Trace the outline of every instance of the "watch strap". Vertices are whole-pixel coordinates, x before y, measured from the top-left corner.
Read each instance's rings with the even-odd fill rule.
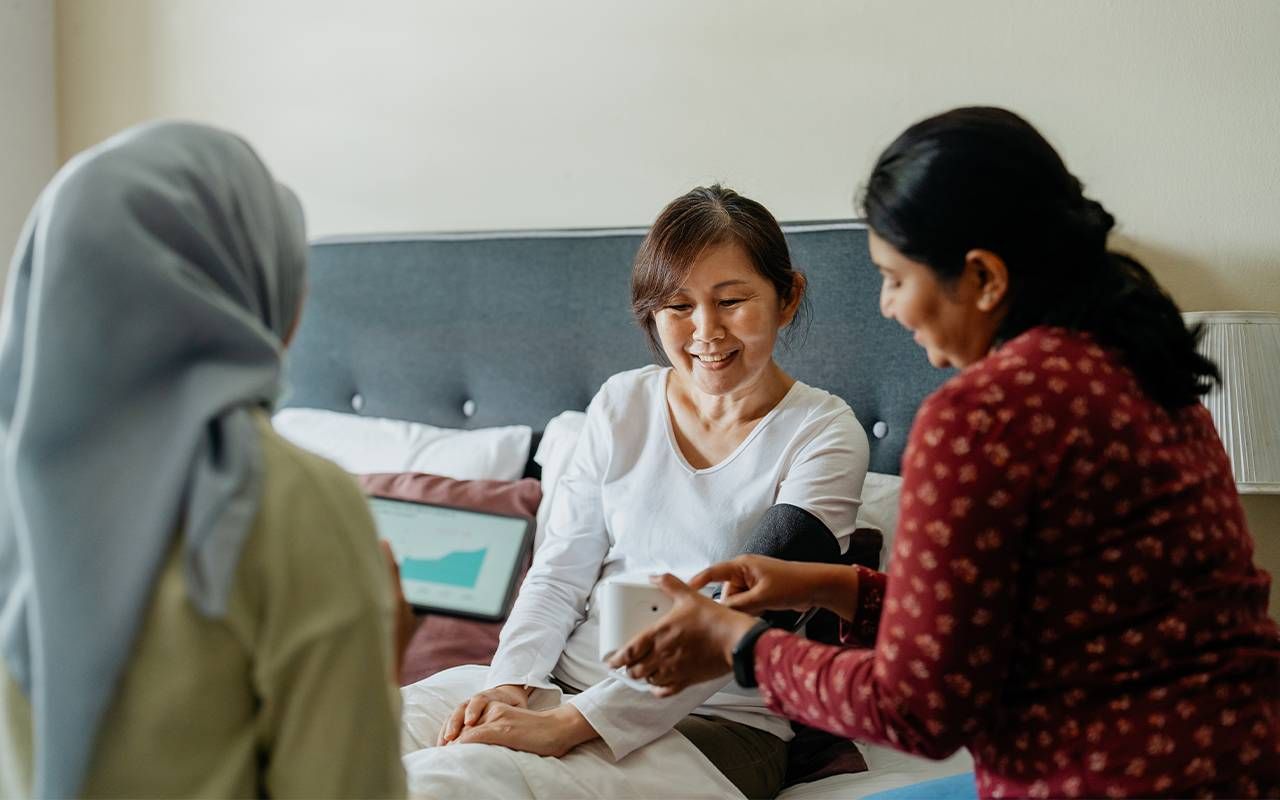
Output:
[[[736,684],[744,688],[754,688],[758,685],[756,680],[754,651],[757,639],[772,627],[768,621],[761,619],[741,637],[733,649],[732,654],[733,673]]]

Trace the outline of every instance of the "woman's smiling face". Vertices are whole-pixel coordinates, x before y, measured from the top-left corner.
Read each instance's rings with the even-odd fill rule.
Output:
[[[1004,281],[991,281],[985,266],[995,256],[972,250],[964,272],[945,286],[927,265],[910,259],[880,237],[872,229],[869,233],[870,258],[882,275],[880,309],[883,316],[894,320],[913,333],[915,342],[924,349],[931,364],[936,367],[965,367],[984,357],[991,348],[1000,317],[998,307],[1004,295]]]
[[[735,240],[708,247],[694,263],[684,284],[653,316],[662,348],[678,376],[693,388],[710,395],[737,394],[762,384],[773,362],[772,354],[779,330],[793,319],[800,295],[784,303],[770,281],[757,271],[746,250]]]

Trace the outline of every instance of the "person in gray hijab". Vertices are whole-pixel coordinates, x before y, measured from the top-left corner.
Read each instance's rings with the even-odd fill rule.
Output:
[[[403,794],[391,633],[392,595],[364,500],[350,479],[335,466],[288,446],[270,430],[267,414],[280,392],[282,350],[296,323],[304,290],[306,245],[302,210],[291,191],[277,183],[244,140],[196,123],[154,123],[129,130],[72,159],[42,193],[22,235],[9,276],[0,327],[0,673],[0,795],[378,795]]]

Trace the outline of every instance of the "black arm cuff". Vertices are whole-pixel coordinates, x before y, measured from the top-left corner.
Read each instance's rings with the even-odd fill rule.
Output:
[[[823,563],[840,563],[842,558],[836,538],[820,519],[804,509],[788,504],[777,504],[767,510],[758,524],[751,540],[744,552],[750,554],[759,554],[784,560]],[[774,626],[786,630],[795,630],[802,616],[798,611],[769,611],[760,615]]]

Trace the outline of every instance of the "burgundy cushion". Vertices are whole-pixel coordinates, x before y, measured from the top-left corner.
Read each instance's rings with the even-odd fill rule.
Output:
[[[359,480],[364,491],[373,496],[430,503],[471,510],[515,515],[534,519],[541,497],[539,480],[529,478],[513,481],[485,480],[461,480],[420,473],[362,475]],[[465,664],[488,664],[495,652],[502,623],[484,623],[433,614],[423,616],[405,654],[400,684],[407,685],[447,668]],[[531,556],[525,555],[518,580],[522,582]]]

